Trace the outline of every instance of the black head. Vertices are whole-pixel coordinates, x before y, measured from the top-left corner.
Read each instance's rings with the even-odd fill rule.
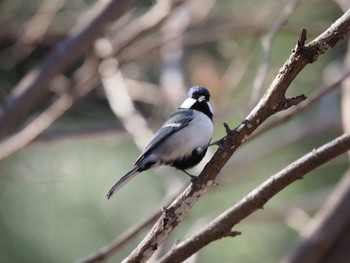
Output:
[[[209,102],[210,96],[209,90],[202,86],[193,86],[193,88],[192,86],[188,92],[188,97],[191,98],[196,99],[196,100],[201,97],[204,96],[205,100]]]
[[[213,115],[211,106],[209,101],[210,97],[210,95],[209,91],[205,87],[199,86],[193,86],[188,92],[188,97],[180,107],[179,108],[196,110],[202,112],[207,115],[211,120],[213,116]]]

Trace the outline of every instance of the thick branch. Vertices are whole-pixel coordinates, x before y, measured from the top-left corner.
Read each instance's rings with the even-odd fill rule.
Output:
[[[230,209],[223,213],[197,233],[184,241],[178,244],[167,254],[158,263],[165,263],[170,262],[172,263],[181,262],[208,244],[223,237],[228,236],[225,234],[233,228],[237,224],[243,219],[257,210],[262,208],[272,197],[296,180],[301,179],[305,174],[345,152],[350,150],[350,133],[346,133],[321,147],[312,151],[291,164],[276,174],[272,176],[266,181],[248,194],[243,199]]]
[[[217,175],[232,155],[251,133],[256,130],[261,123],[277,112],[288,108],[301,102],[307,98],[303,95],[288,99],[284,96],[290,84],[298,74],[308,63],[312,63],[320,56],[326,52],[330,47],[334,47],[350,30],[350,10],[327,30],[316,39],[306,46],[300,41],[296,48],[279,72],[277,76],[263,97],[241,125],[234,130],[230,131],[221,146],[199,176],[196,183],[190,185],[166,210],[142,242],[138,246],[123,262],[144,262],[150,258],[154,252],[169,234],[179,223],[203,194],[213,186]]]

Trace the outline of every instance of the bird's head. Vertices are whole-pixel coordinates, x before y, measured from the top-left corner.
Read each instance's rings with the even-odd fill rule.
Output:
[[[192,86],[188,92],[188,98],[192,98],[196,100],[202,100],[204,99],[208,102],[210,98],[210,94],[207,88],[200,86],[194,86],[193,88]]]
[[[210,97],[210,94],[207,88],[200,86],[194,86],[189,89],[187,98],[180,107],[180,108],[187,109],[192,109],[200,111],[204,113],[210,118],[212,119],[213,113],[211,105],[209,101]]]

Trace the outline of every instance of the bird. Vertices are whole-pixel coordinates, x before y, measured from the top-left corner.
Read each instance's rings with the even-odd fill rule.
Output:
[[[210,102],[210,94],[207,88],[200,86],[192,86],[189,90],[185,100],[176,111],[172,113],[161,127],[151,139],[150,143],[145,148],[141,154],[137,159],[133,167],[112,186],[107,194],[108,200],[127,183],[138,174],[149,169],[163,165],[170,166],[182,171],[191,177],[191,181],[195,180],[196,176],[190,174],[186,170],[195,166],[204,158],[210,143],[214,131],[213,116],[213,111]]]

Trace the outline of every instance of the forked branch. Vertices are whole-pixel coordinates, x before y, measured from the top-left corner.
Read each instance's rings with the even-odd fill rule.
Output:
[[[341,41],[350,30],[350,10],[310,43],[305,46],[306,34],[305,28],[302,32],[295,48],[258,104],[238,127],[233,130],[229,130],[226,138],[213,157],[200,174],[196,183],[192,184],[180,195],[176,199],[165,211],[144,239],[137,247],[123,262],[144,262],[148,260],[163,241],[181,221],[202,195],[213,186],[217,175],[236,150],[246,139],[253,132],[268,118],[278,112],[289,108],[300,103],[306,99],[306,95],[301,95],[291,98],[286,98],[286,92],[291,83],[299,73],[307,64],[312,63]]]

